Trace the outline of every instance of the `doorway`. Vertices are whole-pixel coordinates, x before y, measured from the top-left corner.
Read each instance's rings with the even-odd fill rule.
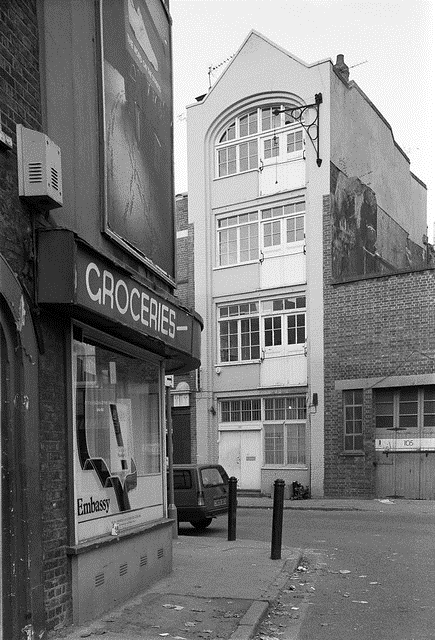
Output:
[[[257,430],[220,431],[219,452],[219,462],[224,468],[230,477],[236,477],[238,480],[237,489],[259,491],[261,487],[261,430]]]

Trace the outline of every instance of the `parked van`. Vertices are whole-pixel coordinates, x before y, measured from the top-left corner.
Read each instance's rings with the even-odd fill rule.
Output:
[[[177,510],[178,522],[189,522],[198,530],[203,530],[211,524],[213,518],[228,512],[228,501],[229,479],[227,473],[221,465],[205,464],[177,464],[173,466],[174,484],[174,499]]]

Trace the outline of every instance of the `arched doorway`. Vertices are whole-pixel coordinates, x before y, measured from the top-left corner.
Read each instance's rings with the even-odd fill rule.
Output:
[[[0,494],[0,599],[0,638],[20,639],[27,633],[40,634],[44,626],[42,566],[40,489],[39,485],[38,382],[38,348],[30,311],[20,284],[5,260],[0,256],[0,452],[1,459]]]

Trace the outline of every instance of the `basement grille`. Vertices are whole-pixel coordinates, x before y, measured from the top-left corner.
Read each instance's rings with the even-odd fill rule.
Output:
[[[120,564],[119,571],[119,575],[122,576],[127,574],[128,570],[128,565],[129,564],[125,563],[121,565]]]
[[[161,549],[158,549],[157,555],[158,559],[161,559],[163,557],[164,553],[163,548],[159,548]]]
[[[140,566],[146,566],[147,564],[147,555],[144,555],[140,557]]]

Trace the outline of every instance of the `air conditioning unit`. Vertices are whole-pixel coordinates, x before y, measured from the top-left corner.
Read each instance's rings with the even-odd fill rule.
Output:
[[[61,155],[60,148],[44,134],[17,124],[16,128],[17,136],[17,147],[19,196],[40,204],[49,209],[61,207],[63,203],[62,190]]]

